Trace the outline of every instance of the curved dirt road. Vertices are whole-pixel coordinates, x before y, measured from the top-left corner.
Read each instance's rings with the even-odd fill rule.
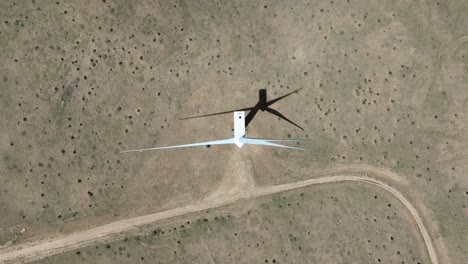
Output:
[[[120,233],[134,230],[143,225],[152,223],[161,220],[214,208],[230,204],[242,199],[248,199],[260,197],[317,184],[333,183],[349,181],[367,183],[382,188],[396,197],[408,210],[415,220],[423,238],[430,260],[432,264],[439,264],[436,251],[429,233],[422,220],[421,216],[411,203],[397,190],[384,182],[371,177],[364,176],[340,175],[317,178],[286,184],[262,187],[254,187],[248,190],[234,194],[230,194],[206,200],[183,207],[148,215],[121,220],[91,229],[70,234],[63,237],[29,243],[21,244],[5,248],[0,251],[0,263],[7,263],[13,262],[18,263],[24,263],[44,258],[53,255],[87,246],[94,243],[107,241],[117,239]]]

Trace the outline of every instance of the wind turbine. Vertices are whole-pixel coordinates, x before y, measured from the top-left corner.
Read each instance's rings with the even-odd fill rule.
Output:
[[[280,100],[292,94],[297,92],[303,88],[300,88],[278,98],[268,101],[267,100],[267,93],[266,89],[259,89],[259,100],[255,106],[240,109],[232,110],[221,112],[210,114],[181,118],[179,119],[181,120],[211,116],[216,115],[225,114],[237,111],[250,111],[247,116],[245,123],[245,127],[247,127],[259,110],[268,112],[286,121],[303,130],[304,129],[283,115],[278,111],[274,109],[270,108],[271,105]]]
[[[251,138],[245,137],[246,133],[245,117],[245,113],[242,111],[234,111],[234,137],[226,139],[187,144],[171,146],[139,149],[122,151],[121,153],[132,152],[141,152],[146,151],[163,149],[178,148],[198,146],[205,146],[209,147],[213,145],[234,144],[241,149],[245,144],[258,145],[262,145],[278,147],[303,150],[305,149],[276,144],[271,142],[286,141],[310,141],[306,139],[275,139],[255,138]]]

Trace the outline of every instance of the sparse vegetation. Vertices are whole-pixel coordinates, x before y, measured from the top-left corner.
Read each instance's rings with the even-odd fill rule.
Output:
[[[129,1],[6,1],[0,3],[0,114],[0,245],[17,243],[59,232],[66,233],[125,218],[174,208],[208,197],[233,171],[251,174],[258,186],[270,185],[311,178],[333,169],[361,165],[387,169],[405,176],[410,185],[400,187],[426,212],[433,236],[440,237],[448,251],[439,252],[455,263],[462,263],[468,256],[465,247],[467,234],[468,168],[466,144],[468,47],[464,20],[468,11],[467,1],[399,3],[370,1],[287,2],[228,1],[176,2],[152,1],[145,3]],[[179,117],[241,107],[253,101],[249,96],[261,88],[267,88],[270,99],[302,87],[300,93],[275,105],[287,116],[305,128],[303,132],[272,116],[260,113],[249,126],[249,133],[274,137],[309,138],[312,142],[300,143],[306,152],[290,152],[280,149],[250,147],[241,153],[253,164],[252,169],[232,165],[233,149],[228,147],[194,148],[186,151],[170,150],[160,153],[121,155],[121,150],[142,146],[174,144],[209,138],[223,138],[230,134],[230,118],[221,116],[193,121],[179,121]],[[220,213],[198,221],[194,218],[182,229],[160,235],[167,261],[193,250],[185,246],[196,230],[201,230],[199,238],[215,239],[209,228],[220,230],[236,228],[235,232],[227,234],[223,243],[242,243],[252,238],[251,249],[279,241],[267,236],[280,223],[272,222],[268,231],[255,232],[244,228],[255,222],[241,222],[239,213],[234,220]],[[278,253],[260,256],[250,262],[284,263],[283,257],[305,256],[309,249],[301,236],[291,230],[280,234],[285,241],[289,235],[299,243]],[[373,247],[387,253],[362,259],[349,258],[349,262],[386,262],[391,244],[400,244],[403,237],[394,233],[375,238],[363,238],[368,251]],[[270,203],[259,203],[260,210],[296,211],[309,205],[306,199],[296,201],[274,196]],[[358,224],[384,226],[393,215],[368,214],[365,218],[345,218],[353,227]],[[117,245],[107,249],[128,259],[154,262],[152,258],[128,247],[120,251]],[[90,260],[107,246],[80,251],[73,258]],[[424,262],[415,249],[411,253],[398,249],[408,263]],[[167,237],[183,235],[176,251],[166,241]],[[344,256],[357,252],[333,243]],[[396,202],[381,202],[385,210],[396,210]],[[319,198],[325,203],[339,197],[333,193],[333,198]],[[358,201],[364,197],[353,197],[349,206]],[[382,201],[379,193],[371,200]],[[280,227],[290,226],[287,220]]]
[[[76,263],[90,261],[120,263],[139,261],[144,262],[191,262],[195,260],[202,263],[213,261],[224,263],[254,262],[279,263],[299,262],[320,261],[327,262],[336,261],[340,262],[355,261],[362,263],[402,263],[424,263],[428,262],[426,252],[421,252],[417,245],[421,238],[412,228],[413,224],[405,215],[405,209],[387,193],[382,194],[370,186],[362,186],[351,183],[311,187],[255,200],[255,202],[245,201],[220,209],[194,214],[183,219],[165,220],[157,228],[149,230],[143,229],[138,233],[106,246],[92,246],[79,250],[80,254],[72,252],[50,257],[35,263]],[[282,203],[286,206],[278,207],[278,202]],[[386,204],[392,204],[391,209]],[[380,220],[375,223],[372,219]]]

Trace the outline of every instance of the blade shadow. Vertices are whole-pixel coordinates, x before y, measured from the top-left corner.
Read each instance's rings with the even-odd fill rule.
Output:
[[[287,94],[272,100],[267,102],[267,107],[270,106],[280,100],[285,98],[286,97],[290,96],[291,94],[296,93],[304,88],[300,88],[300,89],[295,90]]]
[[[304,129],[292,121],[287,118],[279,112],[277,110],[270,108],[268,108],[265,110],[272,114],[288,122],[301,129],[301,130],[305,130]]]
[[[179,120],[184,120],[196,118],[212,116],[217,115],[219,115],[231,113],[238,111],[248,111],[253,109],[253,107],[247,107],[249,108],[244,108],[233,110],[226,111],[222,112],[219,112],[210,114],[195,116],[186,117],[182,118],[179,118]]]
[[[269,107],[273,104],[303,89],[301,88],[269,101],[267,101],[267,96],[266,89],[259,89],[259,100],[254,107],[250,107],[244,108],[226,111],[209,114],[194,116],[179,118],[179,120],[184,120],[205,117],[226,114],[231,113],[237,111],[251,111],[247,115],[245,119],[245,127],[247,127],[254,118],[256,114],[257,114],[259,110],[268,112],[286,121],[302,130],[304,130],[303,128],[292,121],[283,115],[278,111]]]

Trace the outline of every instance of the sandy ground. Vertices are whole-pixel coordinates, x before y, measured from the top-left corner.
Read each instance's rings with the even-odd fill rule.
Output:
[[[441,263],[460,263],[467,259],[468,215],[468,113],[468,73],[467,1],[414,1],[380,2],[364,0],[336,1],[272,1],[265,3],[254,1],[135,1],[117,0],[95,1],[5,1],[0,1],[0,210],[0,245],[22,245],[26,242],[61,238],[99,226],[184,207],[189,204],[233,197],[244,190],[252,191],[265,186],[278,186],[328,175],[368,174],[392,183],[417,209],[432,237]],[[293,152],[253,146],[246,147],[239,153],[228,146],[121,156],[120,150],[178,144],[231,136],[232,119],[230,115],[196,120],[179,120],[180,117],[251,106],[257,101],[258,89],[266,88],[271,99],[301,88],[300,92],[274,104],[274,108],[303,127],[304,131],[261,111],[247,129],[251,137],[309,138],[305,152]]]
[[[420,214],[407,198],[395,188],[385,182],[369,176],[340,175],[311,179],[292,183],[273,186],[252,187],[252,188],[238,192],[234,186],[232,193],[230,189],[224,193],[219,192],[201,202],[154,214],[122,220],[81,232],[76,233],[60,238],[51,239],[47,241],[39,241],[23,245],[17,245],[4,249],[0,253],[0,261],[7,262],[19,262],[24,263],[36,260],[52,255],[86,246],[94,243],[106,241],[116,238],[116,235],[136,229],[139,226],[156,222],[161,220],[222,206],[233,203],[241,199],[251,199],[295,189],[317,184],[322,184],[349,181],[359,182],[371,184],[394,195],[408,210],[411,214],[416,222],[423,239],[432,264],[439,264],[438,259],[437,252],[432,241],[430,234],[423,221]],[[238,185],[245,186],[243,181],[239,181]]]

